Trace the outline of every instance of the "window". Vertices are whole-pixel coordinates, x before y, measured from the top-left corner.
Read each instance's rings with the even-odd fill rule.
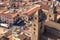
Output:
[[[35,32],[34,33],[35,35]]]
[[[51,15],[48,16],[51,17]]]
[[[36,28],[33,29],[36,30]]]
[[[36,26],[36,24],[33,25]]]
[[[37,17],[34,18],[37,19]]]
[[[6,24],[6,21],[5,22]]]

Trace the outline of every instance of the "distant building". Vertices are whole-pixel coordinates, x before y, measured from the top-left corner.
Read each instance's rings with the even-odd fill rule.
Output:
[[[0,15],[1,19],[4,23],[13,24],[15,21],[19,19],[20,15],[18,13],[14,13],[14,12],[13,13],[10,13],[9,11],[4,12]],[[12,11],[11,12],[12,12]]]

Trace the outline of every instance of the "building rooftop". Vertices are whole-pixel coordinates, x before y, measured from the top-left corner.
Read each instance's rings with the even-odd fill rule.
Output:
[[[0,38],[6,35],[4,34],[6,33],[10,30],[5,28],[0,27]]]
[[[13,18],[17,16],[18,15],[20,15],[16,12],[13,11],[15,10],[9,10],[7,11],[2,13],[1,15],[6,17]]]
[[[40,11],[39,9],[43,9],[43,13],[42,14],[45,17],[44,14],[43,14],[44,12],[47,13],[47,15],[46,16],[48,17],[48,20],[50,19],[51,16],[50,16],[50,14],[48,14],[49,12],[53,15],[52,12],[49,11],[53,11],[53,5],[52,8],[50,9],[51,6],[52,5],[52,0],[51,1],[48,1],[48,0],[43,0],[39,2],[41,3],[41,5],[40,4],[37,4],[33,2],[26,2],[26,0],[23,0],[24,2],[18,2],[16,1],[16,2],[10,2],[10,5],[8,1],[5,6],[7,7],[6,9],[0,9],[0,15],[3,15],[1,16],[2,19],[1,20],[3,20],[5,23],[10,22],[10,21],[13,22],[14,21],[15,22],[15,20],[17,20],[18,21],[18,24],[22,23],[19,18],[17,18],[18,16],[21,17],[21,19],[23,19],[23,21],[25,22],[26,25],[24,25],[24,28],[22,28],[23,26],[20,28],[24,31],[22,31],[24,34],[21,35],[21,34],[18,34],[18,32],[16,32],[16,30],[13,29],[17,29],[17,28],[12,28],[13,30],[12,34],[15,34],[13,32],[16,32],[17,35],[18,35],[18,38],[22,40],[25,39],[28,36],[31,37],[32,34],[32,30],[35,30],[35,29],[30,29],[34,27],[29,27],[29,24],[28,21],[30,22],[32,22],[32,23],[30,23],[31,25],[33,22],[32,21],[29,21],[30,18],[33,19],[34,22],[34,18],[33,18],[34,16],[32,14],[34,14],[35,12],[37,12],[38,9]],[[51,21],[48,21],[44,24],[52,27],[53,26],[55,28],[60,30],[59,26],[60,24]],[[4,28],[0,27],[0,37],[4,36],[6,32],[7,33],[9,31],[9,29]],[[57,10],[58,12],[57,11],[58,15],[60,15],[60,6],[57,5]],[[13,21],[11,20],[8,21],[6,20],[6,22],[5,22],[5,19],[3,20],[3,18],[5,18],[6,17],[6,19],[10,19],[10,18],[13,18],[14,19]],[[4,6],[4,3],[3,2],[0,2],[0,7],[2,5]],[[24,18],[25,18],[25,16],[26,16],[26,18],[28,20],[27,23]],[[15,8],[15,6],[18,7],[17,5],[19,5],[19,8]],[[53,0],[56,5],[56,1],[55,0]],[[33,16],[33,17],[30,17],[30,15]],[[15,26],[17,27],[16,25],[13,25],[15,27]],[[19,31],[21,31],[19,27]],[[12,5],[13,7],[10,7]],[[12,36],[15,36],[15,35],[12,35]],[[48,12],[46,12],[47,10]],[[35,16],[36,18],[37,16]],[[26,28],[25,30],[24,28]],[[11,4],[14,4],[14,5]],[[24,16],[24,15],[26,15]],[[52,24],[52,23],[54,23]],[[53,25],[53,24],[55,24]],[[26,25],[28,25],[26,26]],[[29,0],[28,1],[29,1]],[[5,8],[5,7],[4,7]],[[9,8],[8,7],[9,7]],[[4,16],[4,17],[3,17]],[[50,17],[49,17],[50,16]],[[16,18],[16,19],[15,18]],[[52,18],[53,19],[53,18]],[[16,22],[17,23],[17,22]],[[9,24],[9,23],[8,23]],[[56,24],[57,24],[57,25]],[[19,26],[20,27],[20,26]],[[7,35],[7,34],[6,34]]]
[[[40,9],[40,5],[37,5],[35,6],[26,12],[25,13],[26,15],[30,15],[34,13],[36,11]],[[34,11],[33,12],[33,10],[34,10]]]
[[[24,34],[20,35],[17,37],[22,40],[24,40],[27,36]]]
[[[0,10],[0,14],[2,14],[4,11],[5,10]]]
[[[49,10],[49,9],[48,5],[42,4],[41,7],[41,9],[48,10]]]

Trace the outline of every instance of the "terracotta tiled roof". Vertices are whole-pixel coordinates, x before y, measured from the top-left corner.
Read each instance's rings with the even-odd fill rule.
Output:
[[[32,32],[30,29],[28,30],[24,30],[25,33],[31,34]]]
[[[21,38],[19,39],[24,40],[27,36],[23,34],[21,35],[19,35],[18,38]]]
[[[1,14],[1,15],[9,18],[13,18],[17,16],[17,12],[16,14],[3,14],[5,13]]]
[[[11,14],[12,18],[16,17],[18,14],[17,13],[15,14]]]
[[[37,7],[34,7],[29,10],[24,14],[29,15],[30,15],[34,13],[36,11],[40,9],[40,6],[35,6]]]
[[[43,4],[42,3],[41,8],[45,10],[49,10],[48,6]]]
[[[0,14],[2,14],[3,10],[0,10]]]

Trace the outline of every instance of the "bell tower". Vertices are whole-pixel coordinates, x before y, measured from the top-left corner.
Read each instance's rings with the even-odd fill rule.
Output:
[[[32,36],[31,40],[39,40],[40,32],[39,33],[40,29],[39,17],[38,10],[37,10],[34,15],[34,17],[32,23],[32,27],[31,32],[32,30]]]

